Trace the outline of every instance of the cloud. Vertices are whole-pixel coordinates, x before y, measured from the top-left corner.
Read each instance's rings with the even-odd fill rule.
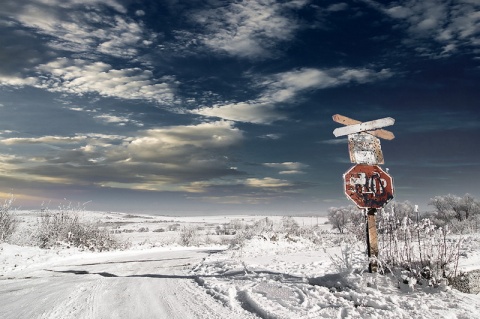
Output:
[[[253,59],[271,56],[279,42],[285,42],[291,40],[300,26],[298,20],[291,16],[292,11],[301,8],[309,2],[300,0],[294,1],[280,2],[272,0],[251,0],[231,3],[206,10],[199,11],[192,15],[193,21],[203,26],[206,32],[198,37],[202,43],[214,51],[223,52],[233,56]]]
[[[220,105],[215,105],[212,107],[203,107],[196,110],[192,110],[191,113],[212,117],[216,117],[229,120],[259,124],[269,124],[276,121],[287,119],[287,116],[275,108],[273,104],[265,103],[258,103],[254,101],[249,102],[244,102]]]
[[[267,177],[263,178],[250,178],[245,180],[245,185],[250,187],[259,188],[279,188],[290,187],[294,184],[288,181]]]
[[[184,185],[222,177],[242,175],[244,173],[231,167],[228,158],[223,154],[243,141],[243,132],[234,127],[232,122],[220,121],[195,125],[173,126],[139,131],[134,135],[129,137],[117,135],[87,134],[70,137],[66,136],[44,136],[33,138],[0,138],[0,144],[9,145],[12,150],[34,144],[48,146],[55,144],[57,148],[46,151],[42,149],[32,149],[33,154],[28,158],[6,154],[1,157],[2,168],[8,171],[8,176],[18,179],[82,185],[91,185],[120,188],[176,191],[183,190]]]
[[[111,114],[102,114],[98,115],[95,115],[94,118],[106,124],[113,124],[121,126],[123,126],[127,124],[132,124],[138,126],[143,126],[143,123],[133,120],[128,116],[123,116]]]
[[[284,102],[291,100],[303,91],[309,90],[329,88],[347,84],[352,82],[363,83],[371,82],[384,79],[389,77],[393,74],[387,69],[383,69],[378,72],[370,69],[362,68],[353,68],[337,67],[339,68],[322,69],[308,68],[304,68],[277,74],[260,81],[259,85],[267,88],[260,98],[259,101]]]
[[[72,137],[56,136],[45,136],[37,138],[8,138],[0,140],[0,143],[7,145],[28,144],[43,144],[45,143],[50,144],[54,144],[77,143],[86,140],[86,136],[76,136]]]
[[[288,175],[301,174],[305,174],[305,172],[298,170],[289,170],[287,171],[280,171],[279,174],[282,175]]]
[[[303,174],[305,173],[301,170],[309,167],[309,165],[298,162],[285,162],[281,163],[264,163],[263,165],[267,167],[278,169],[280,170],[279,173],[281,175],[290,175],[299,174]]]
[[[322,69],[303,68],[268,76],[255,80],[255,87],[262,89],[262,93],[256,99],[244,102],[231,103],[215,105],[211,107],[202,107],[198,109],[190,111],[192,113],[212,117],[216,117],[235,121],[259,124],[269,124],[276,121],[287,119],[287,115],[280,108],[284,107],[286,103],[292,103],[299,94],[311,90],[324,89],[352,83],[365,83],[384,79],[389,77],[393,74],[387,69],[383,69],[377,72],[371,69],[359,68],[341,68]]]
[[[347,144],[348,142],[348,138],[338,138],[334,139],[325,140],[318,142],[319,143],[331,145],[342,144]]]
[[[7,0],[0,13],[0,19],[4,18],[8,23],[0,26],[9,32],[0,35],[0,40],[8,44],[0,48],[0,57],[5,62],[0,67],[0,85],[18,86],[33,86],[51,91],[81,95],[88,93],[96,93],[105,96],[127,99],[144,99],[162,104],[172,104],[177,82],[172,76],[154,76],[150,67],[151,63],[143,59],[140,51],[153,45],[158,35],[145,27],[142,22],[134,20],[126,15],[127,10],[120,2],[112,0],[63,1],[59,0],[37,0],[25,2]],[[106,62],[113,58],[120,59],[128,62],[129,67],[119,69]],[[112,9],[116,11],[113,15]]]
[[[420,52],[437,57],[448,56],[456,52],[458,47],[476,47],[480,46],[478,35],[480,27],[480,2],[466,0],[454,2],[439,0],[413,1],[415,0],[393,2],[388,5],[384,5],[374,1],[367,0],[366,2],[396,21],[398,21],[398,25],[407,30],[411,38],[406,43],[416,47],[420,45],[417,40],[423,41]],[[428,42],[424,41],[433,39],[441,47],[428,48]]]
[[[342,2],[343,3],[339,3],[333,4],[328,6],[326,10],[329,11],[333,12],[342,11],[348,9],[348,5],[347,4]]]
[[[211,123],[202,123],[197,125],[179,126],[157,129],[152,129],[142,132],[142,136],[140,136],[131,141],[125,149],[130,155],[133,160],[165,161],[165,159],[175,155],[175,161],[180,155],[184,159],[191,157],[196,158],[195,155],[199,153],[205,155],[209,150],[225,148],[237,144],[243,140],[243,133],[238,129],[233,127],[233,123],[226,121],[220,121]],[[211,157],[207,155],[206,158]]]
[[[282,136],[282,134],[272,133],[268,134],[267,134],[259,136],[260,138],[265,139],[276,140],[281,138]]]
[[[34,30],[45,40],[44,35],[48,36],[47,46],[56,50],[67,51],[89,55],[93,52],[101,53],[121,58],[131,58],[136,56],[140,48],[148,46],[157,35],[146,29],[142,23],[133,20],[125,15],[127,11],[123,5],[114,0],[106,1],[97,0],[81,1],[64,1],[60,0],[19,2],[19,1],[7,1],[5,8],[0,16],[4,15],[21,26]],[[116,10],[117,14],[111,15],[105,13],[107,7]]]
[[[78,59],[59,58],[51,62],[37,66],[36,71],[41,75],[37,78],[29,77],[24,79],[18,78],[0,77],[0,84],[14,85],[19,86],[28,85],[45,89],[49,91],[82,95],[89,93],[97,93],[102,96],[113,97],[127,99],[142,99],[154,101],[161,104],[171,104],[174,100],[175,87],[177,83],[174,78],[170,77],[154,78],[151,71],[138,68],[116,69],[110,65],[103,62],[93,62],[86,60]]]

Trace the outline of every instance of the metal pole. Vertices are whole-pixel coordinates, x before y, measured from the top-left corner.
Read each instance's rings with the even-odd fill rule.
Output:
[[[368,208],[366,216],[366,224],[367,246],[367,251],[369,259],[369,273],[377,272],[378,266],[377,261],[379,249],[378,248],[378,240],[377,235],[376,220],[375,215],[378,209],[374,208]]]

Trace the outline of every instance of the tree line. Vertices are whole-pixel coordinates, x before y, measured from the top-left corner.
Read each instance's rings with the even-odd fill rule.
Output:
[[[395,217],[400,224],[404,218],[417,222],[423,219],[428,218],[437,226],[441,227],[448,226],[455,232],[462,233],[471,230],[477,230],[480,225],[480,202],[471,195],[467,194],[460,196],[450,194],[435,197],[429,200],[429,206],[433,207],[433,211],[424,212],[420,213],[417,206],[408,201],[402,202],[393,201],[387,204],[386,207],[377,214],[377,223],[381,225],[383,220],[392,214],[382,214],[382,212],[395,212]],[[333,229],[337,230],[341,233],[348,232],[357,232],[359,227],[364,224],[364,214],[355,206],[351,205],[340,207],[331,207],[328,211],[328,219]],[[389,223],[390,227],[395,224]]]

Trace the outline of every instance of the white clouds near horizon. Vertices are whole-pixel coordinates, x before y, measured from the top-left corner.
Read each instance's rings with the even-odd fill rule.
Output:
[[[194,181],[239,174],[236,170],[231,169],[222,153],[243,140],[243,133],[230,122],[221,121],[196,125],[174,126],[139,131],[135,136],[128,137],[116,135],[89,134],[70,137],[60,136],[43,136],[35,138],[8,138],[0,139],[0,144],[12,146],[34,144],[53,144],[60,145],[59,149],[45,153],[32,154],[30,158],[18,156],[4,157],[0,166],[9,165],[8,175],[26,178],[30,176],[37,181],[52,181],[51,176],[55,176],[64,184],[92,185],[125,188],[160,190],[180,190],[182,184]]]

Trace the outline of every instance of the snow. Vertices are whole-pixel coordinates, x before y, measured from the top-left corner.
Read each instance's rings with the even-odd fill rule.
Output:
[[[462,293],[444,284],[439,287],[420,286],[411,281],[407,283],[391,275],[370,274],[366,270],[368,263],[361,244],[346,240],[344,235],[326,233],[331,226],[324,224],[326,218],[294,217],[300,225],[317,226],[326,232],[316,244],[305,238],[282,235],[272,238],[257,236],[247,241],[237,249],[230,249],[211,233],[217,226],[234,221],[252,223],[266,217],[249,215],[180,217],[154,216],[100,212],[83,212],[81,217],[97,220],[117,231],[119,239],[130,241],[130,247],[123,251],[98,252],[82,251],[72,248],[47,250],[23,245],[22,238],[34,225],[38,212],[18,212],[22,230],[14,243],[0,243],[0,318],[238,318],[475,318],[479,317],[480,295]],[[178,244],[178,231],[153,232],[157,228],[167,228],[175,224],[179,227],[194,225],[202,227],[205,235],[210,232],[211,242],[195,247],[184,247]],[[465,270],[480,269],[480,234],[466,236],[459,267]],[[280,221],[282,217],[269,216],[268,219]]]

